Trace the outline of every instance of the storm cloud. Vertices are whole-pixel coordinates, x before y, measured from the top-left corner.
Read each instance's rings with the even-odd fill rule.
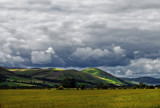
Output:
[[[142,76],[160,76],[160,69],[159,71],[160,63],[160,24],[160,1],[156,0],[149,1],[149,0],[94,0],[55,0],[0,0],[0,65],[3,66],[38,67],[64,67],[66,68],[71,67],[75,68],[96,67],[102,68],[118,76],[127,76],[131,77]]]

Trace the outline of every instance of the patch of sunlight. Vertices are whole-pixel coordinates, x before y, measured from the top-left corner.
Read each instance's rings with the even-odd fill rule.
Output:
[[[108,82],[109,83],[110,83],[120,86],[122,84],[120,82],[116,82],[116,81],[105,78],[97,76],[99,78]]]
[[[89,68],[82,71],[84,72],[88,72],[94,74],[98,74],[100,71],[94,68]]]
[[[10,71],[26,71],[30,69],[28,69],[7,69]]]
[[[63,71],[63,69],[57,68],[53,68],[53,70],[62,71]]]

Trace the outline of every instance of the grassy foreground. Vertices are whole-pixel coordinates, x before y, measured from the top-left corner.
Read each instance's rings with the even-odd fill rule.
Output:
[[[0,108],[160,108],[160,90],[156,89],[146,90],[148,89],[133,89],[127,90],[128,89],[124,90],[61,90],[11,90],[0,90]]]

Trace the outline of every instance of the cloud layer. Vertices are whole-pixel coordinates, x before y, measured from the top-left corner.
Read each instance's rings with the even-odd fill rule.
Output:
[[[157,67],[159,66],[160,52],[160,30],[160,1],[156,0],[152,1],[146,0],[137,1],[139,0],[81,0],[31,0],[0,0],[0,65],[5,66],[13,66],[30,67],[34,66],[41,67],[55,66],[64,67],[102,67],[107,70],[116,75],[133,76],[149,75],[154,76],[159,75],[160,71]],[[117,69],[121,67],[121,70]]]

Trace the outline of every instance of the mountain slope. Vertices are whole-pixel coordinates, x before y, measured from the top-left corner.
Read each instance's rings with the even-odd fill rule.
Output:
[[[56,68],[40,69],[9,69],[7,70],[3,68],[0,68],[0,76],[5,79],[1,81],[0,86],[19,87],[25,86],[34,87],[55,87],[56,85],[60,85],[61,83],[64,79],[68,78],[72,79],[73,77],[75,80],[77,85],[84,84],[90,86],[95,86],[101,83],[104,83],[105,85],[112,84],[118,86],[125,86],[130,84],[106,72],[99,69],[93,68],[86,69],[82,71],[73,70],[73,69],[68,70],[64,70]]]
[[[77,79],[75,80],[79,83],[86,83],[96,85],[102,82],[106,84],[107,84],[109,83],[104,80],[95,76],[94,76],[91,74],[79,71],[71,69],[72,70],[56,70],[51,68],[49,69],[43,69],[27,70],[23,71],[25,70],[21,71],[23,70],[19,71],[14,71],[14,73],[20,76],[28,76],[34,78],[48,81],[57,82],[61,82],[63,79],[68,78],[72,78]]]
[[[20,76],[11,71],[8,70],[0,67],[0,88],[9,88],[24,87],[28,87],[37,86],[37,84],[33,84],[30,82],[35,81],[36,81],[36,79],[28,78],[24,76]]]
[[[89,68],[82,71],[83,72],[84,72],[92,75],[100,79],[104,80],[109,83],[114,84],[118,86],[128,85],[129,83],[126,82],[108,73],[102,70],[95,68]]]

